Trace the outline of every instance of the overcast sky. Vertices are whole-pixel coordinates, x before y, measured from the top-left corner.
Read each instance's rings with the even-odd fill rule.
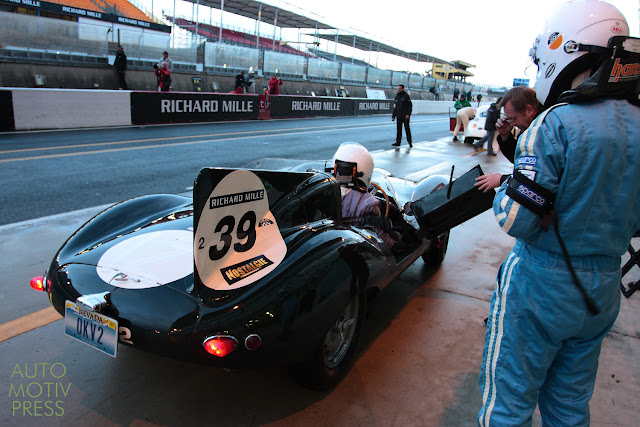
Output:
[[[264,0],[264,2],[316,19],[321,22],[385,43],[406,51],[423,53],[447,60],[460,60],[476,65],[470,71],[476,75],[468,81],[477,84],[489,84],[510,86],[515,78],[535,78],[535,65],[525,75],[525,69],[530,63],[528,53],[547,16],[565,0],[468,0],[442,1],[336,0]],[[632,36],[638,37],[640,32],[638,14],[640,0],[608,0],[626,16]],[[207,9],[201,9],[200,22],[209,22],[210,17],[214,25],[219,25],[220,12],[215,10],[210,14]],[[172,9],[174,0],[156,0],[155,8]],[[225,14],[222,25],[242,25],[242,19],[233,19]],[[423,72],[431,68],[431,64],[412,64],[412,71]],[[332,44],[322,43],[321,48],[335,50]],[[247,23],[247,29],[253,32],[255,23]],[[268,25],[261,23],[261,32],[268,31]],[[368,54],[362,54],[361,59],[374,59]],[[382,62],[377,65],[387,69],[388,64]],[[292,37],[285,34],[283,38],[288,39]]]

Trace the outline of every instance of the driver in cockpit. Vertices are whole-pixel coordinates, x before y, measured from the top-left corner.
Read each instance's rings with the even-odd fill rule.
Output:
[[[333,167],[333,175],[340,184],[341,193],[343,222],[358,226],[370,226],[377,235],[391,248],[402,238],[399,232],[393,230],[389,218],[382,216],[379,205],[379,200],[366,190],[369,188],[374,167],[373,158],[366,148],[360,144],[353,142],[346,142],[341,144],[332,159]]]

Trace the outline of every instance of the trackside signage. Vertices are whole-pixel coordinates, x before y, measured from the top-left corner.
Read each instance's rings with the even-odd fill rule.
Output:
[[[393,109],[393,101],[389,100],[376,100],[360,99],[356,99],[355,110],[355,115],[362,115],[385,114],[391,114]]]
[[[160,92],[132,92],[131,97],[132,124],[165,123],[206,122],[217,121],[258,119],[258,96],[248,95],[233,95],[209,93],[182,93]]]
[[[107,13],[60,4],[38,0],[0,0],[0,4],[18,6],[41,11],[52,12],[75,17],[84,17],[109,22],[117,23],[153,30],[171,33],[171,27],[166,25],[129,18],[111,13]]]
[[[298,97],[278,95],[270,97],[270,118],[303,117],[334,116],[354,116],[354,103],[353,99],[337,98],[303,97]]]
[[[356,98],[320,97],[302,97],[282,95],[270,96],[269,100],[270,118],[305,117],[338,116],[351,116],[381,114],[391,114],[393,106],[393,101],[389,100],[360,99]]]

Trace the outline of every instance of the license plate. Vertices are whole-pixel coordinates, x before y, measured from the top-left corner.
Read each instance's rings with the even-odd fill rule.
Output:
[[[99,313],[93,312],[77,306],[74,302],[66,300],[65,305],[65,334],[70,336],[113,357],[116,357],[118,333],[118,321]]]

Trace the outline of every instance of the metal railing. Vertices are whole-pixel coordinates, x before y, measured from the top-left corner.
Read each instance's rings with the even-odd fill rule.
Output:
[[[9,56],[42,60],[75,60],[84,57],[100,60],[100,64],[113,59],[118,42],[122,45],[129,61],[141,61],[146,64],[159,61],[163,51],[168,50],[174,63],[181,64],[183,69],[219,73],[234,73],[240,70],[254,70],[266,75],[275,73],[302,80],[356,84],[387,88],[402,84],[409,89],[428,89],[439,84],[442,93],[451,93],[456,88],[463,92],[478,90],[479,86],[459,81],[444,81],[416,74],[338,62],[312,56],[308,56],[258,49],[254,46],[240,46],[200,40],[181,31],[179,36],[100,21],[94,23],[78,22],[14,13],[0,12],[0,56]],[[199,48],[202,54],[198,58]]]

